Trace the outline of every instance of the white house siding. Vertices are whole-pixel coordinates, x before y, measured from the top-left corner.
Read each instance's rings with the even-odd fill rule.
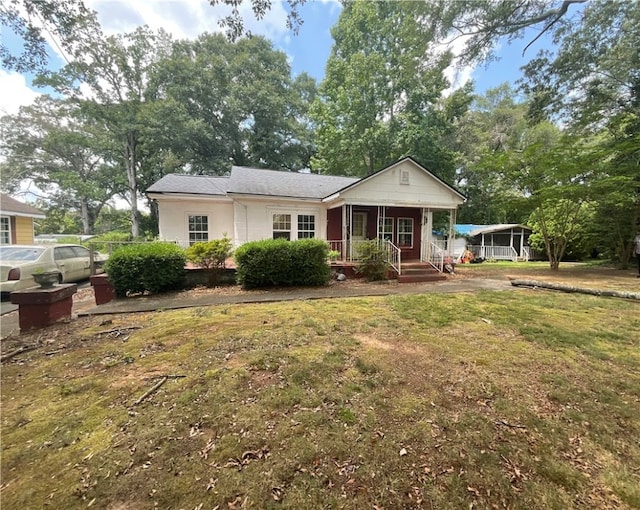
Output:
[[[463,198],[449,189],[442,182],[426,173],[410,161],[403,161],[375,175],[370,179],[366,179],[351,188],[341,192],[340,197],[347,203],[366,205],[376,205],[441,208],[445,209],[454,208],[463,202]],[[408,184],[401,183],[403,173],[408,176]]]
[[[159,226],[159,237],[163,240],[176,242],[183,246],[189,246],[188,220],[190,215],[206,215],[208,219],[208,240],[219,239],[226,234],[231,238],[234,233],[234,215],[233,203],[227,199],[217,200],[209,198],[199,199],[181,197],[179,198],[163,198],[158,200]]]
[[[297,239],[297,215],[315,215],[315,238],[326,239],[326,211],[324,207],[319,201],[276,199],[260,199],[244,197],[234,197],[233,209],[235,218],[234,229],[234,245],[240,245],[249,241],[273,238],[273,214],[291,214],[291,239]]]

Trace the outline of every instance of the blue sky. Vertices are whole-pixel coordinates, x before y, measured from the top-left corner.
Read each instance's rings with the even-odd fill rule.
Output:
[[[324,74],[325,65],[331,49],[332,41],[330,30],[338,19],[341,8],[336,0],[310,0],[300,8],[300,13],[304,22],[296,36],[286,28],[286,5],[274,0],[271,9],[263,20],[255,20],[246,4],[240,8],[246,15],[246,24],[253,33],[265,36],[274,42],[274,46],[287,54],[294,74],[306,72],[320,82]],[[140,24],[147,24],[154,29],[163,28],[172,34],[174,38],[193,38],[206,31],[212,32],[221,30],[217,21],[224,12],[225,6],[211,7],[206,0],[137,0],[133,2],[126,0],[85,0],[86,5],[97,11],[100,23],[107,34],[130,31]],[[519,68],[549,42],[543,38],[530,49],[524,59],[521,54],[523,46],[535,36],[534,30],[514,46],[502,45],[498,51],[499,60],[488,65],[462,71],[456,86],[460,86],[470,77],[475,81],[477,93],[505,82],[514,82],[520,75]],[[0,113],[15,113],[20,105],[30,103],[41,90],[31,87],[31,76],[23,76],[0,69]],[[51,67],[59,67],[64,62],[55,49],[51,49]],[[17,39],[3,29],[2,37],[5,43],[17,45]]]

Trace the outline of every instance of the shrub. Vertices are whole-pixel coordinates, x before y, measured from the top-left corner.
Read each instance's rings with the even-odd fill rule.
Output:
[[[222,239],[218,239],[205,242],[199,242],[195,243],[186,249],[185,253],[188,261],[206,270],[207,285],[212,286],[219,283],[221,274],[225,267],[225,262],[227,258],[231,256],[233,244],[231,240],[225,235]]]
[[[363,274],[368,281],[374,281],[383,280],[388,269],[389,265],[387,258],[387,252],[383,244],[377,240],[371,240],[358,244],[359,265],[354,269],[358,273]]]
[[[186,249],[186,256],[189,261],[205,269],[225,268],[225,259],[229,258],[232,252],[232,241],[226,235],[221,239],[212,240],[207,242],[197,242]]]
[[[143,292],[155,293],[182,288],[185,276],[184,266],[187,261],[183,249],[173,243],[155,242],[125,246],[113,253],[107,262],[106,267],[109,279],[114,286],[118,297],[122,297],[128,294]]]
[[[308,239],[292,241],[281,239],[273,240],[270,239],[246,243],[236,250],[235,257],[237,268],[237,281],[246,288],[256,288],[272,286],[319,286],[326,285],[330,278],[330,268],[327,263],[328,246],[326,242],[315,239]]]

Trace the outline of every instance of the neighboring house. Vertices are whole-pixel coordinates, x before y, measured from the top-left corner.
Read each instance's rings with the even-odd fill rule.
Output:
[[[0,244],[18,244],[29,245],[34,243],[34,219],[45,219],[45,213],[29,205],[14,199],[6,194],[0,194]]]
[[[486,259],[522,261],[527,261],[537,257],[527,243],[532,231],[530,227],[520,224],[505,224],[483,225],[459,224],[455,226],[456,232],[466,237],[466,248],[473,253],[475,257]]]
[[[240,167],[233,167],[229,176],[220,177],[168,174],[147,189],[147,196],[158,204],[160,238],[184,245],[219,238],[227,233],[236,247],[248,241],[270,238],[300,239],[313,238],[327,240],[333,250],[340,252],[341,261],[357,259],[357,243],[369,239],[382,239],[389,250],[391,259],[429,261],[435,249],[432,236],[433,212],[449,211],[451,234],[454,226],[457,207],[465,201],[464,196],[411,158],[405,158],[363,179]]]

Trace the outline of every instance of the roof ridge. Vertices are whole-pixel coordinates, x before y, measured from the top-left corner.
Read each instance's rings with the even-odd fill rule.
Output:
[[[253,167],[242,166],[234,165],[231,169],[242,169],[260,171],[264,171],[274,173],[285,173],[291,175],[314,176],[326,178],[335,178],[360,180],[360,177],[341,175],[336,175],[320,174],[312,172],[303,172],[290,170],[280,169],[265,169]]]

